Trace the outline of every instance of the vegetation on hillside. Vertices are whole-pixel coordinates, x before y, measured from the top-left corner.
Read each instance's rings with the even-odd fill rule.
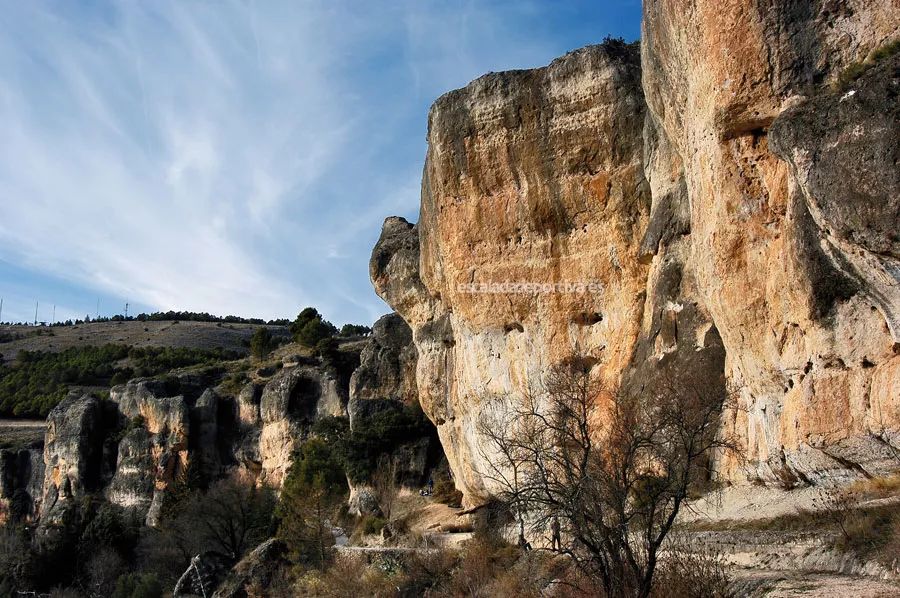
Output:
[[[295,320],[290,326],[290,330],[296,342],[308,347],[315,347],[322,340],[335,336],[338,332],[335,326],[330,322],[324,319],[315,308],[308,307],[301,311]]]
[[[71,386],[86,386],[107,387],[123,383],[132,378],[159,375],[178,368],[200,365],[211,365],[241,357],[235,353],[218,349],[170,348],[137,348],[111,344],[98,347],[80,347],[70,348],[58,353],[20,351],[14,364],[0,364],[0,416],[31,417],[44,418],[54,406],[62,400]]]
[[[263,359],[269,355],[278,345],[279,341],[274,337],[269,329],[265,327],[260,327],[254,333],[250,340],[250,351],[252,356],[257,359]]]

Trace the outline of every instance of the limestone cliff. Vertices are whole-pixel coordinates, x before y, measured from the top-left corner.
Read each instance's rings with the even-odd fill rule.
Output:
[[[670,368],[690,370],[704,383],[737,390],[742,408],[723,421],[745,443],[747,463],[718,462],[717,473],[735,481],[754,479],[786,486],[876,475],[897,465],[890,459],[900,431],[900,357],[897,176],[897,59],[884,60],[842,91],[830,86],[843,69],[898,35],[897,9],[889,3],[868,1],[795,3],[782,1],[760,3],[648,0],[645,4],[642,47],[611,42],[573,52],[541,69],[487,75],[439,99],[431,109],[419,224],[388,218],[369,267],[375,290],[410,323],[418,352],[417,379],[421,403],[437,426],[457,482],[471,504],[489,492],[481,475],[486,449],[475,429],[485,396],[513,396],[555,361],[575,349],[592,353],[609,384],[647,384]]]
[[[430,110],[420,223],[415,227],[397,218],[387,221],[369,267],[377,291],[412,327],[418,352],[417,377],[421,404],[435,423],[458,484],[467,496],[484,494],[481,476],[485,459],[476,430],[484,396],[516,391],[577,347],[593,352],[613,382],[629,362],[640,330],[648,265],[640,260],[638,241],[648,224],[651,196],[642,168],[644,109],[637,45],[611,43],[575,51],[541,69],[490,74],[440,98]],[[538,292],[518,292],[525,285],[539,285]],[[518,286],[513,290],[495,285]]]
[[[410,328],[398,314],[392,313],[382,317],[373,326],[370,341],[362,351],[360,365],[354,372],[350,380],[350,397],[348,408],[351,429],[356,430],[376,423],[377,418],[419,403],[416,382],[417,355]],[[389,457],[393,462],[394,482],[399,486],[419,488],[426,482],[429,469],[435,465],[439,448],[433,434],[422,437],[406,438],[392,450]],[[374,489],[367,481],[357,482],[351,478],[349,507],[352,514],[373,514],[380,510]]]
[[[740,391],[743,409],[730,423],[746,443],[750,476],[769,482],[818,482],[822,477],[874,475],[891,464],[884,442],[895,438],[900,424],[900,358],[897,354],[898,240],[896,70],[891,67],[858,81],[840,95],[828,88],[844,69],[900,34],[896,3],[871,0],[747,3],[743,2],[651,0],[644,3],[642,62],[643,84],[652,121],[672,142],[671,170],[682,170],[689,204],[692,269],[700,301],[710,313],[726,350],[725,372],[731,384]],[[722,463],[721,471],[735,477],[744,475],[733,463]],[[876,118],[873,113],[894,106]]]

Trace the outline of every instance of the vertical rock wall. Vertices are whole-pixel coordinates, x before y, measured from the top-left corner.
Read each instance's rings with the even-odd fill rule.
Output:
[[[723,473],[789,484],[876,474],[891,464],[884,440],[896,437],[900,379],[897,316],[897,237],[888,240],[885,229],[898,230],[896,162],[877,149],[898,146],[896,113],[875,120],[858,114],[855,120],[833,118],[814,102],[822,95],[841,102],[827,87],[846,67],[899,34],[897,3],[867,0],[795,2],[770,0],[766,2],[648,0],[644,5],[642,61],[644,88],[653,124],[672,141],[672,169],[683,168],[690,213],[690,252],[696,289],[724,341],[728,381],[741,392],[743,409],[730,423],[746,443],[749,471],[740,471],[736,463],[721,463]],[[819,135],[799,135],[799,112],[814,113]],[[828,187],[820,183],[822,175],[844,181]],[[849,149],[868,145],[869,154]],[[879,102],[891,103],[885,88]],[[849,159],[838,165],[836,155]]]
[[[490,493],[482,473],[489,455],[475,428],[486,396],[502,395],[511,400],[554,362],[575,349],[593,354],[608,382],[630,388],[672,371],[689,371],[696,381],[739,393],[741,407],[722,422],[744,442],[746,462],[726,458],[717,464],[717,473],[734,481],[755,480],[782,485],[826,483],[882,474],[897,467],[894,450],[900,430],[900,363],[897,159],[897,58],[884,60],[847,88],[835,92],[830,85],[848,66],[900,35],[897,3],[863,0],[769,1],[646,0],[639,66],[637,47],[609,43],[576,51],[541,69],[487,75],[437,100],[431,111],[419,224],[388,218],[369,267],[376,291],[410,323],[418,352],[417,381],[422,404],[435,423],[459,484],[472,504]],[[599,282],[599,293],[471,292],[493,283]]]

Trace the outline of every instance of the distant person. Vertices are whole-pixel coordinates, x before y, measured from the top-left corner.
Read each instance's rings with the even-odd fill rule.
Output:
[[[433,477],[430,477],[428,481],[428,495],[432,495],[433,493],[434,484]]]
[[[554,515],[551,520],[550,526],[552,539],[551,540],[551,549],[558,552],[561,551],[561,544],[560,525],[558,517]]]

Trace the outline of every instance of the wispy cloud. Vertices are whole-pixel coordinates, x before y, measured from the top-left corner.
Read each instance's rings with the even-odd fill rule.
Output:
[[[558,30],[535,30],[554,5],[459,2],[208,2],[86,3],[14,2],[1,2],[4,15],[0,27],[0,259],[59,281],[61,287],[130,298],[157,309],[189,309],[270,317],[290,315],[306,304],[315,304],[337,321],[370,320],[387,310],[368,288],[367,258],[384,216],[394,213],[416,216],[427,108],[434,97],[489,70],[537,65],[578,44]],[[27,294],[14,280],[3,283]]]

